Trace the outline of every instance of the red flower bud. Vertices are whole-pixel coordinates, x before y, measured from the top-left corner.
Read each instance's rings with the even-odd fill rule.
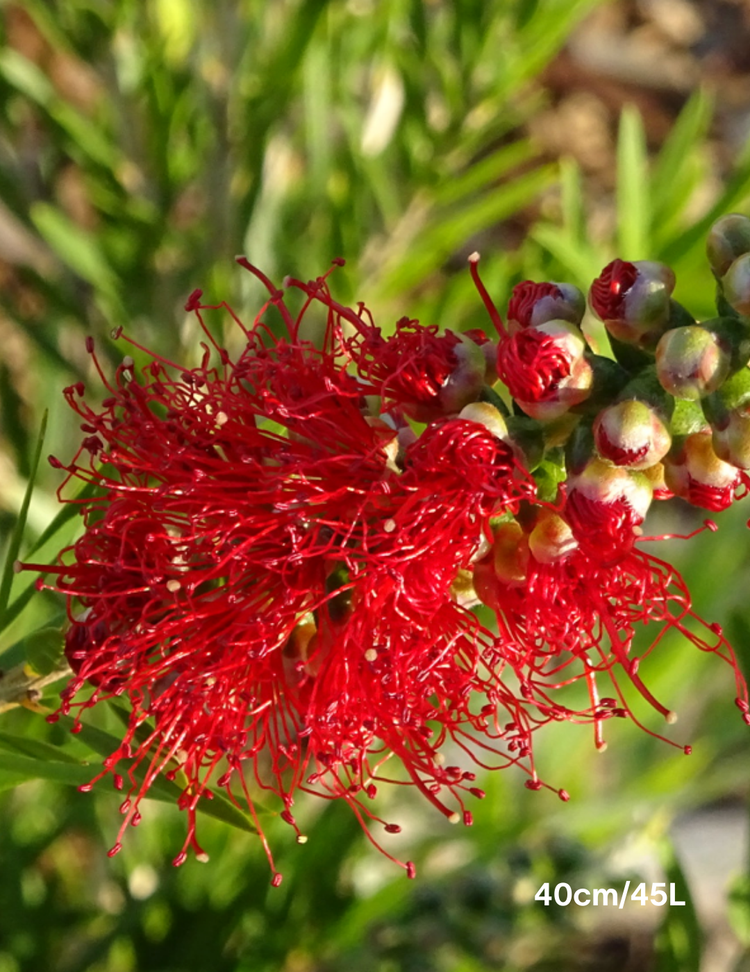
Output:
[[[714,511],[726,509],[732,504],[741,477],[738,469],[718,457],[713,448],[711,432],[707,431],[688,435],[678,450],[664,459],[666,484],[674,493],[696,506]]]
[[[585,298],[579,289],[569,284],[557,283],[524,281],[514,286],[508,307],[507,318],[508,331],[512,334],[527,327],[536,326],[554,320],[566,320],[576,325],[580,325],[585,309]]]
[[[617,465],[639,470],[647,469],[663,458],[671,447],[671,437],[665,425],[653,409],[644,403],[636,400],[626,400],[605,408],[596,418],[593,428],[596,447],[601,457]]]
[[[564,512],[582,549],[589,556],[604,563],[614,562],[629,551],[636,537],[635,529],[642,523],[652,499],[651,483],[642,473],[615,466],[596,458],[589,461],[579,473],[569,476],[567,499]]]
[[[516,401],[526,414],[541,421],[557,419],[572,407],[586,400],[592,391],[593,371],[586,357],[587,344],[579,328],[567,321],[555,320],[519,331],[501,343],[498,354],[498,372]]]
[[[662,264],[649,261],[626,262],[618,259],[608,264],[591,286],[589,300],[592,310],[605,324],[610,334],[620,341],[646,347],[654,345],[667,325],[670,317],[670,301],[676,278],[670,268]]]

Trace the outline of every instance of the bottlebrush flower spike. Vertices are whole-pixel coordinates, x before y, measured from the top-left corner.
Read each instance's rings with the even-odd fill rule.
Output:
[[[581,295],[569,285],[518,285],[507,329],[479,276],[476,253],[470,259],[472,277],[497,334],[444,332],[403,317],[386,337],[361,303],[354,310],[334,300],[325,275],[313,281],[289,280],[281,291],[243,257],[237,261],[265,285],[270,297],[247,328],[225,304],[207,305],[196,290],[186,303],[205,333],[200,364],[188,369],[129,342],[146,362],[139,367],[126,355],[110,382],[86,340],[107,395],[95,408],[79,382],[64,393],[82,422],[83,443],[71,462],[50,461],[73,479],[94,485],[94,498],[80,501],[86,530],[51,566],[24,565],[52,576],[69,600],[65,654],[74,673],[59,707],[78,729],[87,710],[117,696],[130,707],[129,727],[99,773],[126,790],[115,854],[128,827],[140,823],[142,801],[160,775],[184,781],[178,804],[187,813],[187,837],[174,863],[183,863],[190,848],[204,860],[196,834],[196,811],[218,788],[253,816],[277,884],[281,882],[256,809],[259,795],[273,798],[280,817],[305,842],[292,810],[300,792],[346,801],[375,845],[394,860],[374,832],[399,830],[376,813],[374,801],[381,783],[410,784],[450,820],[471,823],[468,797],[481,798],[472,767],[521,767],[531,789],[545,788],[534,763],[533,738],[538,729],[560,720],[593,723],[599,749],[606,719],[635,716],[626,683],[670,722],[674,714],[644,684],[634,652],[635,625],[654,622],[659,628],[648,652],[672,629],[733,665],[742,718],[750,725],[747,689],[722,631],[694,616],[685,584],[669,565],[643,552],[642,524],[653,494],[664,500],[673,492],[700,506],[723,510],[748,476],[713,452],[708,420],[721,453],[745,466],[744,425],[730,420],[746,400],[745,356],[733,354],[730,377],[712,384],[701,406],[675,398],[657,382],[652,354],[615,347],[621,364],[593,357],[579,328]],[[615,261],[592,287],[592,304],[647,345],[672,314],[691,320],[669,297],[674,282],[666,268]],[[217,343],[205,318],[216,311],[231,314],[245,341],[235,357]],[[745,325],[736,316],[722,319],[716,333],[745,354]],[[325,315],[325,332],[315,345],[306,338],[307,313],[313,307]],[[480,599],[496,613],[497,630],[489,630],[468,607]],[[591,704],[571,709],[566,689],[582,679]],[[495,363],[513,398],[510,408],[494,388]],[[288,288],[303,296],[301,312],[293,314],[284,298]],[[263,317],[272,304],[282,325],[272,330]],[[446,751],[460,753],[463,765],[446,765]],[[414,877],[413,863],[397,861]]]
[[[95,483],[102,492],[85,506],[86,533],[46,572],[57,575],[56,588],[68,594],[70,624],[65,651],[76,675],[62,694],[61,712],[76,718],[104,699],[124,695],[131,708],[130,724],[120,747],[105,761],[103,773],[129,781],[115,853],[127,828],[140,821],[142,799],[159,774],[188,779],[179,802],[188,815],[188,837],[175,863],[182,863],[190,846],[202,857],[196,837],[196,809],[215,785],[248,806],[262,835],[253,794],[271,790],[280,801],[283,819],[296,829],[291,807],[299,790],[346,800],[363,823],[385,823],[369,808],[386,761],[395,756],[409,781],[446,815],[471,817],[465,803],[473,773],[444,766],[441,748],[451,739],[471,752],[471,733],[487,721],[470,707],[475,696],[490,697],[516,725],[528,725],[524,702],[501,682],[502,665],[483,658],[496,639],[456,602],[451,588],[460,570],[468,569],[492,518],[534,498],[535,486],[497,432],[505,430],[498,412],[477,406],[481,421],[458,417],[439,420],[399,447],[397,414],[371,415],[367,396],[385,391],[385,377],[351,374],[353,340],[344,337],[339,309],[322,279],[303,289],[330,310],[325,346],[319,351],[300,337],[302,320],[292,318],[279,292],[268,286],[286,324],[286,335],[274,338],[259,316],[246,333],[247,347],[234,362],[215,342],[202,317],[210,308],[194,294],[187,306],[199,317],[208,341],[201,365],[189,370],[154,356],[138,376],[129,358],[117,370],[100,410],[89,406],[79,385],[66,390],[67,401],[82,418],[87,439],[67,469],[68,477]],[[502,746],[503,730],[476,752],[482,762],[494,747],[499,766],[520,762]],[[361,322],[360,341],[376,344],[370,324],[348,309],[344,318]],[[409,383],[403,383],[404,408],[414,404]]]
[[[598,540],[596,524],[590,543],[576,544],[564,516],[544,511],[530,534],[523,579],[506,577],[494,569],[492,554],[475,566],[476,590],[497,615],[500,632],[512,647],[506,654],[520,684],[523,697],[536,703],[541,720],[551,722],[563,719],[594,724],[596,748],[604,750],[603,724],[612,717],[628,718],[650,734],[665,739],[646,727],[632,710],[623,687],[628,682],[670,724],[677,716],[652,694],[639,674],[640,661],[632,652],[638,624],[645,622],[660,629],[643,656],[653,652],[668,630],[677,630],[697,648],[716,654],[733,667],[737,689],[737,703],[747,723],[747,688],[733,652],[718,626],[706,624],[692,611],[689,593],[681,577],[669,564],[632,545],[624,546],[616,561],[604,562],[600,556],[590,556]],[[568,709],[562,701],[566,687],[578,681],[585,681],[591,705],[585,709]]]

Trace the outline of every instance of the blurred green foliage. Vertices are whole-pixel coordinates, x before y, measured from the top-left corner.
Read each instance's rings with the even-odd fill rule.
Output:
[[[195,335],[181,308],[194,287],[243,309],[259,296],[232,258],[243,252],[274,278],[317,275],[338,255],[349,261],[333,280],[340,299],[364,299],[382,325],[404,314],[455,328],[482,326],[485,318],[464,267],[467,254],[482,249],[484,279],[500,303],[519,278],[566,279],[584,288],[613,255],[669,261],[678,273],[678,297],[698,315],[711,314],[711,286],[702,240],[715,215],[747,205],[750,194],[750,152],[739,158],[722,191],[697,219],[691,205],[708,172],[711,99],[697,92],[654,159],[650,156],[637,112],[623,112],[618,143],[617,229],[610,239],[591,242],[584,180],[573,159],[545,159],[524,132],[545,95],[536,78],[595,0],[185,0],[27,0],[0,6],[0,333],[5,351],[0,367],[0,524],[10,565],[25,526],[24,555],[43,561],[75,535],[69,507],[55,522],[57,474],[44,467],[32,498],[40,416],[50,410],[44,450],[70,455],[78,443],[74,421],[59,405],[64,384],[93,377],[83,335],[94,334],[104,359],[118,359],[109,331],[122,324],[132,337],[177,360],[190,360]],[[180,972],[184,970],[436,972],[649,968],[654,944],[622,925],[602,930],[603,917],[534,903],[533,893],[543,881],[607,887],[638,876],[636,848],[669,858],[668,876],[691,894],[671,854],[668,832],[672,815],[706,802],[747,796],[746,735],[732,707],[729,669],[668,639],[646,666],[654,692],[682,714],[678,737],[696,746],[689,761],[630,726],[616,726],[607,756],[597,757],[587,732],[567,725],[541,739],[538,756],[544,774],[574,797],[564,808],[547,793],[531,794],[513,777],[491,778],[473,830],[458,832],[396,793],[387,812],[411,822],[397,846],[417,858],[423,877],[411,884],[375,853],[344,806],[300,808],[310,840],[304,848],[290,846],[288,829],[269,816],[267,830],[286,880],[274,891],[257,838],[225,823],[230,807],[200,821],[211,864],[170,868],[185,826],[175,807],[151,801],[145,821],[113,861],[105,856],[117,826],[117,800],[103,784],[87,797],[53,781],[79,783],[92,776],[119,722],[113,710],[76,738],[24,707],[2,714],[0,746],[0,972]],[[725,515],[719,538],[704,533],[678,552],[700,613],[733,624],[745,644],[748,567],[742,511]],[[30,659],[41,675],[55,645],[27,636],[56,622],[62,605],[48,595],[32,597],[32,574],[0,581],[0,608],[11,598],[1,650],[3,669]],[[655,969],[698,968],[701,934],[692,908],[661,916]],[[738,934],[748,941],[747,877],[739,877],[731,908]],[[55,685],[41,702],[54,708]]]

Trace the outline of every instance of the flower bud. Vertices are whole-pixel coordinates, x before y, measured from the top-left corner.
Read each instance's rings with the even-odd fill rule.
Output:
[[[703,327],[696,325],[675,328],[666,332],[660,340],[656,349],[656,368],[659,381],[666,391],[680,399],[697,400],[717,390],[728,376],[731,362],[731,357],[720,344],[715,334]]]
[[[543,510],[528,538],[528,543],[531,554],[538,563],[548,565],[561,562],[573,553],[578,547],[578,543],[569,524],[559,515],[549,510]]]
[[[728,304],[739,314],[746,317],[750,317],[750,253],[744,253],[734,260],[721,280],[721,284],[724,296]]]
[[[750,470],[750,405],[746,404],[727,413],[719,425],[714,426],[712,437],[713,448],[719,459],[739,469]]]
[[[674,493],[667,487],[665,479],[665,468],[663,462],[659,462],[642,471],[651,484],[654,500],[668,500],[674,497]]]
[[[647,469],[663,458],[671,447],[671,437],[667,428],[656,412],[643,402],[631,399],[617,403],[604,409],[598,416],[593,427],[595,443],[600,456],[616,465],[638,470]]]
[[[485,332],[478,328],[475,328],[462,332],[463,334],[480,347],[485,358],[486,372],[484,380],[486,384],[493,385],[497,380],[497,353],[498,347],[497,342],[492,340]]]
[[[725,275],[734,261],[740,256],[750,251],[750,219],[743,215],[737,214],[728,214],[715,222],[709,232],[706,245],[708,261],[716,277],[720,278]]]
[[[500,440],[508,442],[508,427],[504,417],[494,405],[486,402],[472,402],[464,407],[458,414],[458,418],[478,423],[487,429]]]
[[[585,299],[581,291],[572,284],[524,281],[514,286],[508,307],[507,318],[507,327],[511,334],[530,326],[536,327],[551,320],[565,320],[579,326],[585,311]]]
[[[498,372],[517,403],[527,415],[540,421],[549,421],[559,417],[590,396],[593,382],[593,370],[586,356],[587,345],[580,329],[568,321],[555,320],[519,331],[501,343],[498,354]]]
[[[674,273],[666,265],[649,261],[630,262],[615,260],[606,266],[598,278],[593,283],[588,298],[593,311],[604,323],[609,333],[617,340],[645,347],[653,346],[668,324],[671,311],[671,295],[675,285]]]
[[[526,580],[529,555],[528,541],[521,527],[514,519],[500,524],[495,532],[492,553],[492,561],[495,574],[498,580],[505,584],[514,586],[523,584]]]
[[[733,501],[736,488],[740,480],[739,469],[720,459],[714,450],[711,432],[699,432],[686,437],[679,449],[664,459],[666,484],[674,493],[696,506],[715,511],[727,509]]]
[[[459,341],[453,349],[457,364],[440,389],[438,397],[445,414],[452,414],[459,411],[467,404],[477,399],[485,382],[486,362],[483,350],[476,342],[462,334],[458,334]]]
[[[635,530],[643,521],[652,499],[652,488],[648,478],[639,472],[612,465],[599,458],[592,458],[579,473],[569,475],[567,500],[564,512],[582,549],[591,557],[605,563],[616,561],[630,550],[636,536]]]

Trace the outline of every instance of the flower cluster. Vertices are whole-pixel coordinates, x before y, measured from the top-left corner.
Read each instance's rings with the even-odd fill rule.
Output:
[[[141,821],[140,803],[160,774],[183,784],[179,804],[189,819],[179,864],[191,848],[203,859],[196,835],[196,810],[216,789],[250,810],[279,883],[256,807],[273,796],[280,816],[304,843],[292,809],[300,791],[348,802],[374,844],[400,828],[377,815],[375,795],[381,783],[412,784],[447,818],[470,823],[477,768],[520,767],[531,790],[546,787],[534,764],[533,735],[548,723],[564,720],[592,725],[597,748],[604,748],[604,722],[619,717],[642,724],[632,705],[637,694],[670,723],[675,715],[642,681],[634,641],[637,626],[654,622],[656,635],[640,657],[656,649],[670,630],[734,667],[737,705],[750,725],[746,686],[721,629],[696,618],[685,583],[671,566],[646,551],[642,525],[651,501],[676,495],[708,510],[724,510],[746,489],[750,455],[750,271],[750,220],[732,216],[731,230],[715,227],[708,250],[721,287],[721,317],[699,325],[671,299],[674,276],[660,264],[612,262],[591,287],[590,304],[611,334],[613,358],[594,355],[581,328],[586,299],[569,284],[523,282],[513,290],[505,326],[471,259],[471,273],[495,331],[445,332],[404,318],[385,336],[362,304],[352,310],[333,299],[326,275],[310,283],[290,279],[280,291],[257,268],[238,260],[268,288],[268,301],[248,327],[224,305],[209,305],[196,290],[185,305],[206,333],[201,364],[188,369],[149,352],[118,332],[144,362],[138,371],[128,355],[108,380],[89,338],[87,347],[108,394],[98,407],[88,402],[82,383],[64,390],[86,436],[72,462],[49,461],[96,489],[82,504],[86,531],[51,567],[40,567],[68,597],[67,658],[74,673],[57,714],[73,714],[75,729],[88,708],[122,696],[131,714],[122,742],[101,770],[127,791],[115,854],[128,827]],[[229,312],[243,335],[243,350],[233,357],[214,338],[207,314]],[[313,342],[309,316],[325,320],[324,334]],[[491,608],[497,625],[483,624],[479,603]],[[586,705],[568,686],[585,685]]]

